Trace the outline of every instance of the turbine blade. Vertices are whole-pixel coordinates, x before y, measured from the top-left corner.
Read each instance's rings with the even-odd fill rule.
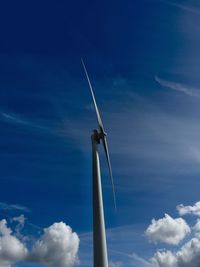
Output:
[[[105,133],[102,121],[100,115],[97,105],[94,94],[91,83],[87,70],[84,63],[83,59],[81,59],[82,64],[85,72],[86,76],[89,86],[91,92],[94,105],[96,113],[97,119],[99,126],[101,132],[104,133]]]
[[[106,156],[108,166],[109,170],[110,178],[113,194],[113,198],[114,202],[115,210],[117,209],[116,206],[116,200],[114,184],[112,173],[111,165],[110,160],[108,148],[106,137],[106,134],[103,125],[100,115],[95,98],[93,90],[89,76],[85,65],[83,59],[81,59],[82,64],[84,69],[89,86],[91,92],[94,105],[96,113],[97,119],[99,125],[101,136],[102,141],[104,149]]]
[[[112,172],[110,160],[108,148],[106,137],[104,136],[102,139],[104,149],[106,156],[108,166],[109,170],[111,184],[113,193],[113,198],[114,202],[115,210],[117,210],[116,203],[116,199],[115,190],[113,177]]]

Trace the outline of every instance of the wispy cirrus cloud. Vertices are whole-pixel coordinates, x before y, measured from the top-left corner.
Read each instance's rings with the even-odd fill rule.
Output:
[[[145,252],[144,246],[148,247],[148,244],[145,245],[145,238],[143,234],[143,228],[139,225],[126,225],[112,228],[106,230],[107,235],[108,247],[110,263],[109,267],[134,267],[132,266],[141,267],[154,267],[149,261],[141,256],[140,251],[143,249]],[[84,233],[79,235],[81,241],[80,252],[79,250],[81,266],[88,267],[93,266],[92,257],[91,258],[92,252],[92,232]]]
[[[24,206],[17,204],[10,204],[2,202],[0,202],[0,210],[16,210],[26,212],[30,212],[30,209]]]
[[[112,251],[115,252],[117,254],[121,254],[119,255],[123,256],[123,261],[112,262],[111,260],[110,265],[110,267],[121,267],[125,266],[132,267],[134,266],[139,267],[156,267],[150,261],[146,260],[135,253],[134,252],[129,254],[130,253],[125,253],[117,251]]]
[[[167,1],[163,1],[166,3],[170,5],[178,8],[184,11],[192,13],[198,15],[200,15],[200,10],[197,8],[195,8],[191,6],[185,5],[175,2]]]
[[[37,128],[43,130],[49,130],[48,128],[41,125],[35,123],[31,121],[25,119],[18,115],[13,113],[9,113],[1,112],[0,115],[2,118],[8,122],[22,125],[27,126],[34,127],[32,128]]]
[[[128,257],[132,259],[132,262],[133,266],[142,267],[154,267],[150,261],[146,260],[143,258],[139,256],[135,253],[133,253],[129,255],[130,256]]]
[[[110,261],[109,263],[109,267],[122,267],[123,265],[123,263],[118,261],[116,262]]]
[[[155,76],[155,81],[159,83],[162,87],[165,87],[171,90],[172,90],[183,93],[186,95],[194,97],[200,97],[200,91],[197,89],[191,88],[179,83],[174,82],[162,79],[157,76]]]
[[[30,125],[31,123],[25,120],[24,120],[17,116],[13,114],[10,114],[2,112],[1,115],[3,118],[14,123],[24,124],[25,125]]]
[[[33,121],[33,120],[20,115],[20,114],[15,113],[11,113],[3,112],[0,111],[0,120],[6,121],[5,122],[13,125],[14,127],[15,125],[18,126],[23,127],[24,130],[34,130],[39,132],[43,134],[49,134],[58,136],[62,136],[62,132],[63,131],[59,130],[60,125],[59,122],[52,122],[41,118]]]

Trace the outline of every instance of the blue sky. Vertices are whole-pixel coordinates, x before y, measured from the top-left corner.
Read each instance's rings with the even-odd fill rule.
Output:
[[[80,239],[79,258],[80,266],[92,266],[92,254],[91,233],[92,229],[91,190],[91,132],[97,125],[91,97],[80,59],[83,57],[91,79],[107,133],[117,199],[117,214],[113,206],[112,194],[106,162],[102,152],[101,161],[106,223],[108,230],[108,247],[111,267],[131,266],[133,267],[150,266],[149,260],[159,248],[178,250],[183,243],[179,243],[179,247],[175,248],[169,244],[149,242],[145,235],[145,231],[153,218],[164,218],[165,212],[174,218],[184,215],[175,209],[178,204],[191,205],[199,201],[200,148],[199,137],[200,130],[199,117],[200,108],[199,45],[200,4],[193,0],[176,1],[142,0],[126,1],[39,1],[15,1],[0,3],[0,22],[1,26],[0,43],[0,125],[1,129],[0,148],[1,170],[0,220],[6,219],[9,226],[14,229],[12,218],[22,214],[27,218],[22,230],[23,236],[30,236],[29,245],[42,235],[44,229],[57,222],[63,222],[70,226]],[[40,264],[19,262],[16,266],[45,266]],[[197,217],[188,216],[187,223],[193,225]]]

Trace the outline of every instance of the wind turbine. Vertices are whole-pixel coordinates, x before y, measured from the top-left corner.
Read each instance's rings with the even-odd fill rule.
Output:
[[[113,193],[114,204],[116,210],[116,202],[114,185],[111,166],[108,148],[106,137],[106,133],[104,129],[103,125],[97,105],[92,87],[88,73],[83,61],[82,59],[82,64],[85,72],[88,83],[92,96],[94,106],[96,113],[99,130],[95,129],[91,137],[92,141],[92,153],[93,175],[93,255],[94,267],[108,267],[108,260],[107,249],[106,236],[104,214],[103,202],[102,191],[101,178],[100,169],[100,165],[98,149],[98,145],[102,142],[104,149],[108,166],[110,177]]]

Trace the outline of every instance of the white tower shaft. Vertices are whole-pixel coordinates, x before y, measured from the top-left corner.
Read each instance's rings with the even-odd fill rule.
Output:
[[[92,149],[93,171],[93,251],[94,263],[94,267],[108,267],[108,260],[107,251],[106,236],[105,229],[104,212],[103,205],[102,190],[101,179],[100,168],[100,164],[98,150],[99,139],[97,133],[97,132],[92,135]]]

